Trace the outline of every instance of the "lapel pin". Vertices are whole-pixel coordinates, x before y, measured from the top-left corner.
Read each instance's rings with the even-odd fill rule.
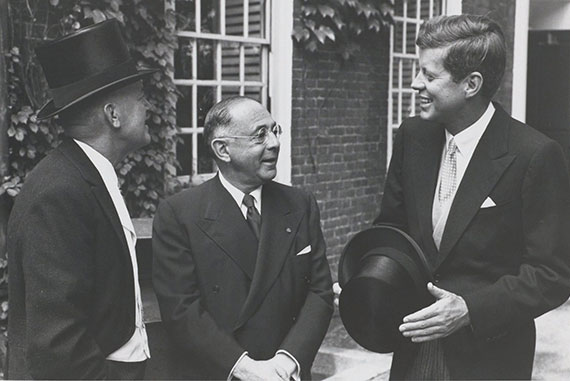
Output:
[[[288,227],[285,229],[287,233],[291,233],[292,232],[291,228]]]

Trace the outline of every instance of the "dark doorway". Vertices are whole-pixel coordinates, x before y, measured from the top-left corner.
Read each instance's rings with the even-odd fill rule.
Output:
[[[529,34],[526,120],[528,124],[560,143],[564,150],[568,162],[570,155],[570,31],[531,31]]]

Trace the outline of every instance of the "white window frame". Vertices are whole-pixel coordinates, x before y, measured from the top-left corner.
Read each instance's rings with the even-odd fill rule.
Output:
[[[406,86],[402,86],[404,60],[412,60],[412,70],[414,77],[418,70],[417,66],[419,58],[419,53],[416,45],[413,52],[406,52],[407,34],[407,24],[414,24],[420,25],[423,21],[420,16],[422,2],[429,1],[429,18],[434,17],[433,10],[435,0],[403,0],[403,16],[398,15],[394,15],[394,22],[402,24],[402,47],[401,52],[395,52],[395,35],[394,26],[390,26],[390,47],[389,70],[389,78],[387,130],[387,147],[386,151],[387,159],[386,163],[388,167],[392,155],[393,145],[393,137],[394,133],[400,126],[404,117],[402,108],[403,106],[403,94],[411,94],[411,104],[415,104],[416,100],[416,93],[411,87],[411,83]],[[462,10],[462,4],[461,0],[443,0],[441,7],[443,14],[461,14]],[[408,8],[407,4],[412,1],[416,1],[416,14],[412,17],[408,13]],[[394,70],[398,70],[398,87],[394,89]],[[397,104],[394,106],[394,95],[397,95]],[[410,117],[414,115],[415,110],[412,110]],[[393,121],[396,114],[397,120]],[[416,33],[419,29],[420,28],[416,28]]]
[[[293,22],[293,1],[265,1],[265,17],[263,38],[249,36],[249,0],[243,2],[244,25],[244,36],[226,35],[225,22],[220,22],[220,34],[215,34],[190,31],[175,31],[177,37],[188,38],[195,53],[198,40],[210,40],[222,42],[240,42],[239,79],[235,80],[222,79],[222,44],[216,44],[215,79],[197,79],[197,54],[192,55],[192,79],[173,79],[175,86],[189,86],[192,92],[192,126],[179,127],[179,133],[190,135],[192,139],[192,175],[177,177],[183,182],[198,184],[212,177],[215,173],[206,173],[198,174],[198,135],[203,132],[203,126],[198,126],[197,91],[199,86],[208,86],[216,88],[214,103],[222,99],[222,87],[239,87],[239,94],[244,95],[246,87],[260,87],[261,103],[265,106],[271,108],[272,116],[285,128],[281,140],[281,152],[278,164],[278,180],[285,183],[290,183],[291,175],[291,136],[290,132],[291,118],[292,56],[292,43],[291,34]],[[245,44],[254,44],[261,47],[261,77],[259,81],[245,81]],[[200,0],[195,2],[195,30],[200,30],[201,19]],[[220,0],[220,20],[225,20],[225,0]],[[165,8],[174,9],[175,1],[165,0]]]

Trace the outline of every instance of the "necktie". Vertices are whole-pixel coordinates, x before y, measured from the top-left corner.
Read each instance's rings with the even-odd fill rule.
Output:
[[[456,154],[458,149],[453,138],[451,138],[447,146],[447,150],[441,170],[442,171],[440,187],[438,193],[438,198],[440,202],[446,201],[454,195],[457,186],[456,181],[457,167]]]
[[[261,217],[258,211],[254,205],[254,198],[249,194],[245,194],[242,202],[247,208],[247,222],[250,227],[258,240],[259,240],[260,233]]]

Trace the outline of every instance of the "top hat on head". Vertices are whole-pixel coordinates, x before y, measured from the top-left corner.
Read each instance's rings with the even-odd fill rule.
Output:
[[[107,89],[126,86],[158,70],[137,70],[135,63],[130,56],[129,52],[120,32],[119,23],[116,19],[110,19],[105,21],[88,26],[36,48],[36,55],[41,65],[48,84],[51,98],[40,110],[37,115],[38,119],[45,119],[51,117],[86,98]]]
[[[393,352],[408,339],[404,338],[398,328],[402,323],[403,317],[428,305],[434,300],[427,290],[427,283],[432,281],[431,271],[425,255],[416,243],[404,232],[394,227],[386,225],[377,225],[357,233],[348,243],[341,254],[338,277],[342,290],[339,301],[339,307],[341,319],[348,333],[358,344],[371,351],[382,353]]]

